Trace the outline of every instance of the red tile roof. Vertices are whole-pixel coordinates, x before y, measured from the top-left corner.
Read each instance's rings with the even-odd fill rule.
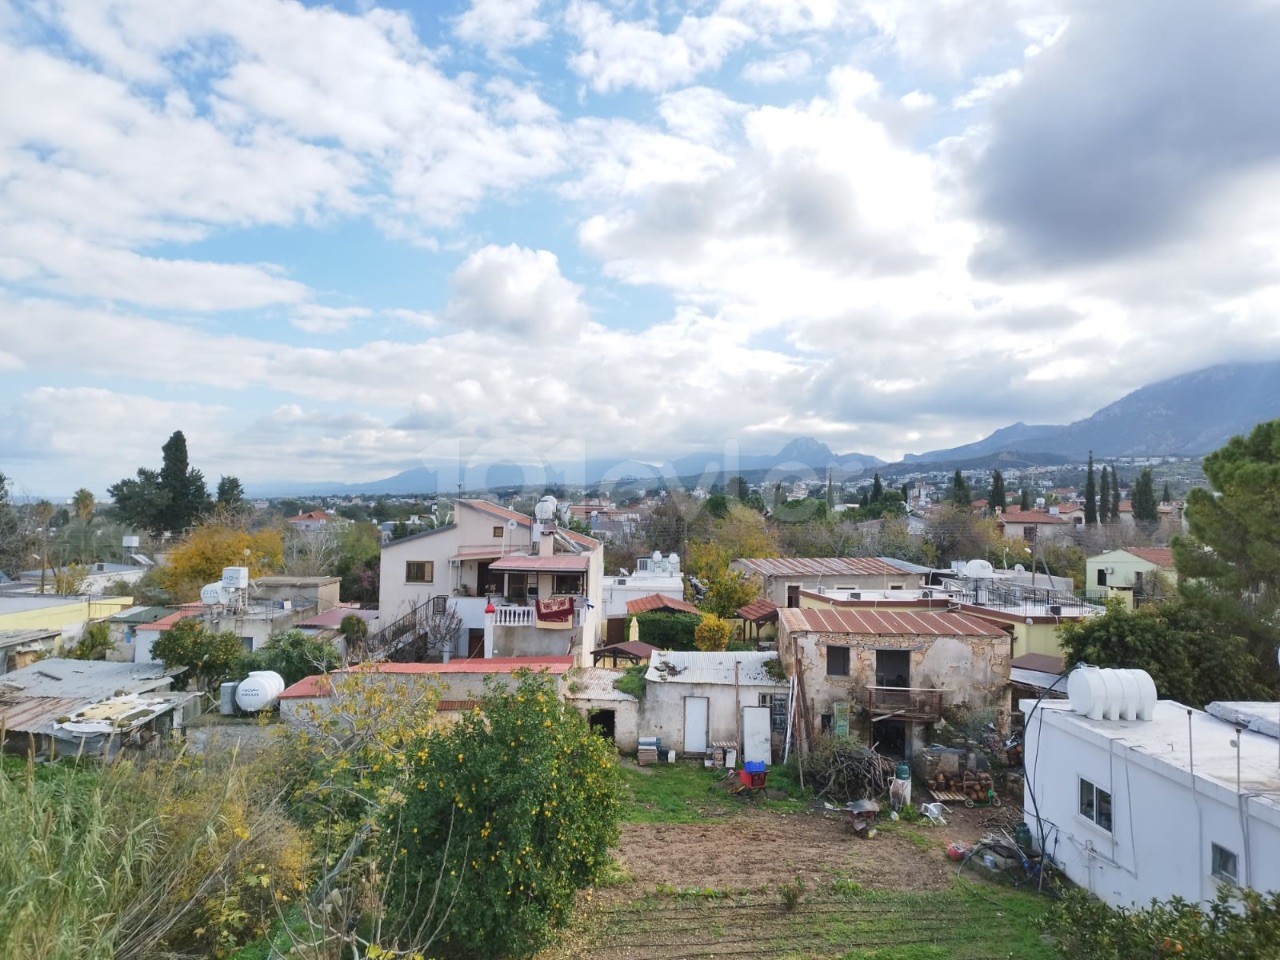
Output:
[[[840,610],[792,608],[779,610],[779,621],[788,631],[805,631],[875,635],[1007,637],[1006,633],[993,625],[977,618],[958,613],[939,611],[908,612],[904,611]]]
[[[1162,568],[1173,569],[1175,565],[1171,548],[1151,547],[1125,547],[1125,551],[1139,558],[1155,564]]]
[[[676,599],[660,593],[656,593],[628,601],[626,605],[628,614],[636,614],[661,610],[670,610],[678,612],[700,614],[701,612],[696,606],[681,599]]]
[[[328,521],[332,519],[324,510],[315,510],[288,518],[286,522],[313,521]]]

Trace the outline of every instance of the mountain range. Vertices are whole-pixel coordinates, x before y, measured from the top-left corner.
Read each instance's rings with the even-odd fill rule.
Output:
[[[1233,363],[1210,367],[1141,387],[1084,419],[1065,425],[1030,425],[1019,422],[999,429],[978,442],[904,457],[903,463],[944,463],[981,458],[1004,452],[1049,454],[1069,460],[1083,460],[1091,451],[1097,458],[1167,455],[1204,455],[1222,446],[1233,436],[1249,432],[1257,423],[1280,417],[1280,361],[1261,363]]]
[[[994,465],[1049,464],[1082,460],[1091,452],[1100,459],[1128,456],[1201,455],[1219,448],[1232,436],[1249,432],[1258,422],[1280,417],[1280,362],[1222,364],[1143,386],[1083,419],[1064,425],[1030,425],[1017,421],[972,444],[908,455],[897,465],[864,453],[836,454],[828,445],[809,436],[793,439],[774,455],[742,455],[726,464],[724,451],[709,451],[664,462],[592,460],[584,464],[587,484],[636,478],[642,486],[671,476],[708,482],[723,482],[726,473],[739,473],[751,483],[768,473],[792,471],[819,475],[829,469],[844,477],[875,469],[942,464],[976,468]],[[377,495],[452,492],[438,487],[446,474],[456,483],[456,468],[447,471],[416,467],[383,479],[362,483],[307,484],[287,489],[252,491],[256,496]],[[568,483],[574,479],[569,470],[558,467],[528,471],[514,464],[500,463],[467,469],[463,482],[467,490],[521,485],[525,482]]]

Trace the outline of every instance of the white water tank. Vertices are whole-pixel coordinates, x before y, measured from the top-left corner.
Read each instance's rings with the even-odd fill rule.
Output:
[[[1068,698],[1073,711],[1094,720],[1149,720],[1153,718],[1157,695],[1155,684],[1145,670],[1101,668],[1089,666],[1079,666],[1069,674],[1067,686]]]
[[[280,694],[285,688],[283,678],[275,671],[253,671],[236,687],[236,704],[243,712],[255,712],[271,708],[276,704]]]

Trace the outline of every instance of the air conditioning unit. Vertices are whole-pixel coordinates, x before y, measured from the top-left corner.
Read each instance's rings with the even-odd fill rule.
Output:
[[[460,567],[460,560],[456,558],[451,558],[449,561],[449,568],[456,568]]]
[[[1060,617],[1062,613],[1062,607],[1058,604],[1050,604],[1048,607],[1049,616]]]

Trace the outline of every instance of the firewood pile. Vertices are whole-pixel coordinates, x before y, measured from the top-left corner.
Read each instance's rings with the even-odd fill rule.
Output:
[[[994,788],[993,778],[989,772],[974,772],[966,769],[960,774],[950,776],[940,773],[926,784],[935,795],[944,793],[958,795],[964,799],[977,803],[985,802],[988,796],[988,792]]]
[[[817,796],[843,802],[874,798],[885,794],[892,776],[893,763],[880,756],[874,748],[832,738],[818,745],[803,761],[804,778],[813,784]]]

